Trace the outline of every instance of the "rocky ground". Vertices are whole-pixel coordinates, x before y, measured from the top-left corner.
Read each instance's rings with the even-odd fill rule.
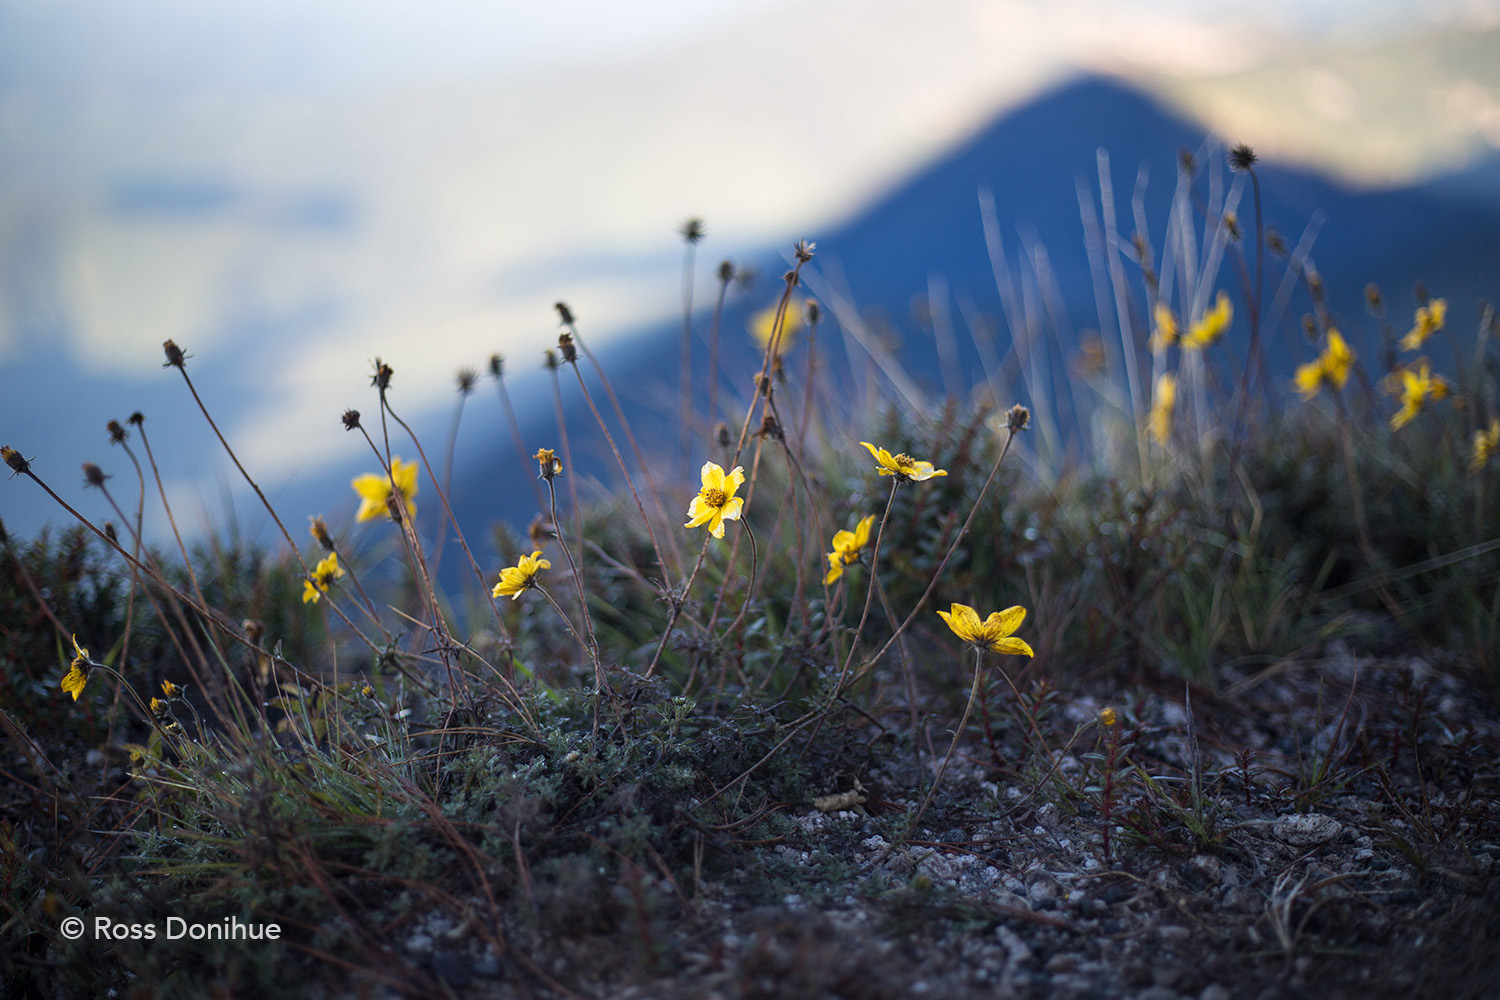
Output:
[[[588,996],[617,998],[1030,997],[1190,1000],[1500,996],[1500,732],[1492,699],[1419,658],[1363,659],[1337,648],[1328,657],[1233,676],[1217,695],[1170,684],[1126,699],[1118,688],[1053,694],[970,729],[988,734],[961,747],[920,827],[901,843],[905,819],[924,793],[935,762],[890,759],[870,772],[829,775],[825,799],[766,805],[781,818],[768,842],[746,846],[735,869],[700,873],[690,884],[667,868],[631,871],[610,906],[546,920],[516,919],[501,952],[450,914],[432,910],[400,930],[404,963],[435,991],[475,997]],[[1110,738],[1119,740],[1106,824],[1102,791]],[[1114,731],[1097,723],[1105,706],[1119,707]],[[930,734],[940,758],[947,738],[938,722]]]

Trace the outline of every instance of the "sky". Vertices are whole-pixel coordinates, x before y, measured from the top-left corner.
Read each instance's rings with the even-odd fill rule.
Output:
[[[160,343],[171,336],[220,382],[223,421],[245,460],[277,483],[350,461],[355,449],[336,416],[366,393],[372,356],[396,364],[409,413],[438,422],[451,404],[453,373],[503,351],[526,376],[557,331],[552,302],[570,301],[596,347],[676,313],[681,251],[675,228],[690,215],[707,220],[703,280],[721,257],[763,252],[830,226],[1008,108],[1077,71],[1114,72],[1269,153],[1371,185],[1409,183],[1500,147],[1500,53],[1494,52],[1500,0],[1192,0],[756,0],[514,3],[477,0],[0,0],[0,436],[68,433],[119,416],[117,400],[160,390]],[[189,456],[174,474],[181,486],[221,473],[223,460]],[[85,401],[35,386],[72,377],[92,387]]]

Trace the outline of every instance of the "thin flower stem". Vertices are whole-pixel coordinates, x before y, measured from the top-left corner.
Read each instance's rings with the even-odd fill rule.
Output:
[[[973,683],[963,713],[955,730],[948,750],[938,768],[931,785],[919,808],[907,825],[908,837],[916,829],[921,819],[927,810],[958,744],[979,694],[982,675],[982,649],[976,645],[975,650],[976,656]]]
[[[750,576],[746,586],[746,594],[741,610],[737,616],[725,629],[724,636],[728,637],[743,619],[748,611],[753,596],[758,564],[758,555],[755,539],[747,520],[742,519],[741,523],[750,542],[752,561]]]
[[[718,390],[721,379],[719,351],[720,327],[729,284],[733,276],[732,267],[721,267],[719,285],[710,332],[710,375],[708,405],[708,425],[711,429],[718,419]]]
[[[584,397],[598,425],[603,432],[635,502],[650,539],[658,566],[662,574],[664,586],[670,586],[667,566],[652,523],[652,519],[647,514],[633,480],[615,442],[589,392],[575,360],[571,365],[574,371]]]
[[[577,486],[578,482],[572,459],[570,442],[561,395],[557,366],[553,358],[553,352],[549,352],[548,368],[552,381],[554,408],[563,455],[564,473],[568,480],[570,505],[574,523],[574,529],[579,545],[578,560],[579,566],[574,572],[581,572],[584,538],[582,527],[582,518]],[[561,537],[563,529],[554,516],[553,525]]]
[[[835,688],[840,694],[844,689],[844,682],[857,651],[869,613],[875,589],[875,582],[878,575],[878,561],[883,532],[890,514],[900,481],[899,477],[893,476],[888,500],[881,518],[874,546],[872,550],[869,575],[870,579],[860,621],[855,631]]]
[[[957,533],[923,593],[907,617],[875,654],[863,663],[855,678],[862,676],[865,671],[882,657],[912,623],[931,595],[944,569],[971,526],[989,488],[1006,456],[1015,437],[1016,431],[1008,428],[1008,437],[963,525]]]
[[[649,476],[650,467],[648,463],[605,370],[582,338],[570,314],[565,320],[565,324],[576,345],[588,360],[598,376],[629,444],[639,468],[648,475],[645,485],[650,496],[657,515],[663,522],[667,523],[667,514],[658,490],[655,478]],[[674,534],[668,534],[668,544],[672,551],[674,561],[680,569],[683,559]],[[595,415],[598,420],[598,412],[595,408]],[[575,372],[577,367],[574,361]]]
[[[507,420],[512,439],[523,468],[533,458],[527,451],[502,373],[495,377],[497,389]],[[540,489],[535,479],[530,479],[529,482],[539,509],[545,509],[546,505]],[[554,514],[554,526],[556,521]]]
[[[692,462],[693,381],[692,360],[692,314],[694,290],[694,269],[696,254],[696,241],[687,239],[685,245],[682,280],[682,303],[683,311],[680,350],[679,392],[681,399],[680,428],[684,475],[691,470]]]
[[[730,572],[737,558],[740,536],[736,535],[727,560],[724,579],[717,596],[706,626],[708,632],[712,632],[722,608]],[[757,442],[750,474],[747,480],[747,487],[744,507],[748,509],[751,504],[758,479],[758,472],[762,454],[764,439],[760,438]]]
[[[206,605],[192,561],[189,557],[169,503],[149,439],[145,432],[144,422],[138,425],[143,446],[146,452],[167,518],[181,555],[195,594],[200,604]],[[208,659],[197,640],[197,636],[184,617],[181,623],[185,632],[187,644],[191,647],[203,669],[207,669]],[[194,667],[194,676],[200,686],[207,686]]]
[[[562,532],[558,531],[557,536],[560,546],[568,563],[580,605],[580,611],[588,633],[588,652],[593,660],[597,672],[599,668],[599,659],[598,644],[591,615],[588,607],[586,591],[576,562]],[[550,502],[549,506],[554,527],[558,524],[554,482],[549,477],[547,484]]]
[[[442,494],[451,493],[452,475],[457,438],[467,392],[460,391],[457,398],[446,442],[444,461]],[[438,575],[447,536],[446,532],[440,530],[435,540],[434,552],[431,564],[434,576]],[[455,519],[454,524],[455,532],[461,531]]]
[[[654,655],[643,677],[650,679],[654,672],[684,605],[697,574],[703,563],[710,543],[713,539],[712,534],[707,534],[700,552],[691,572],[683,585],[680,597],[672,599],[670,593],[671,608],[666,626]]]
[[[534,588],[545,597],[562,620],[569,633],[573,636],[580,646],[593,662],[596,686],[602,686],[603,682],[596,651],[577,629],[568,615],[551,594],[539,583],[533,583]]]

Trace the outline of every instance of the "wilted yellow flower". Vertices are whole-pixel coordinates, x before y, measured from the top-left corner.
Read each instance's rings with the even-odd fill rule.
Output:
[[[541,448],[534,457],[539,462],[539,478],[550,481],[562,473],[562,464],[556,457],[552,449]]]
[[[356,515],[356,521],[362,522],[390,516],[389,500],[398,490],[404,502],[407,516],[415,516],[416,509],[413,499],[418,490],[418,473],[419,467],[417,462],[404,463],[400,457],[392,457],[390,477],[375,473],[361,475],[352,480],[351,485],[361,498],[361,505]]]
[[[894,456],[885,449],[877,447],[867,442],[861,442],[877,461],[880,475],[891,475],[896,477],[897,482],[902,483],[927,480],[936,476],[947,476],[946,470],[937,469],[929,462],[915,460],[903,453]]]
[[[1500,418],[1493,418],[1487,430],[1479,430],[1475,432],[1473,440],[1473,453],[1470,465],[1470,471],[1476,473],[1485,467],[1491,457],[1500,452]]]
[[[1395,391],[1400,397],[1402,407],[1391,419],[1390,426],[1393,431],[1404,427],[1418,415],[1428,400],[1436,401],[1446,398],[1450,392],[1447,381],[1440,376],[1431,376],[1429,363],[1424,358],[1417,363],[1399,371],[1400,385]]]
[[[303,603],[317,603],[323,594],[328,592],[333,582],[347,574],[338,564],[337,552],[333,552],[317,563],[312,574],[304,582]]]
[[[876,517],[872,514],[860,520],[853,532],[842,530],[836,532],[832,539],[833,552],[826,554],[830,567],[825,577],[825,585],[830,585],[841,577],[846,566],[856,563],[862,550],[869,542],[871,527]]]
[[[523,591],[537,585],[536,577],[540,570],[552,568],[550,561],[541,557],[541,551],[535,551],[530,555],[520,557],[516,566],[502,569],[500,580],[492,590],[492,597],[510,596],[513,600],[518,598]]]
[[[1157,380],[1156,389],[1148,420],[1148,427],[1151,437],[1160,444],[1166,445],[1170,438],[1170,428],[1176,400],[1176,379],[1172,373],[1164,373]]]
[[[162,684],[163,695],[169,699],[177,697],[181,689],[169,680],[163,679]]]
[[[151,697],[149,705],[149,710],[153,720],[160,722],[164,722],[169,719],[170,711],[168,702],[154,697]]]
[[[1161,352],[1178,343],[1180,338],[1180,327],[1175,315],[1166,303],[1158,302],[1154,310],[1155,327],[1152,335],[1150,347],[1153,352]]]
[[[88,650],[80,646],[74,634],[72,640],[76,654],[69,670],[62,680],[60,686],[66,693],[70,693],[76,702],[84,688],[90,675],[91,662]]]
[[[1116,725],[1118,721],[1117,713],[1113,707],[1106,707],[1099,712],[1098,720],[1104,727],[1112,727]]]
[[[701,489],[691,502],[688,514],[690,519],[683,527],[692,528],[707,524],[711,535],[716,538],[724,537],[723,521],[740,519],[744,500],[735,495],[738,488],[745,480],[742,467],[736,466],[727,476],[722,467],[712,462],[706,462],[701,469]]]
[[[1193,324],[1188,335],[1183,341],[1183,349],[1201,349],[1213,343],[1227,330],[1232,320],[1233,310],[1228,294],[1220,290],[1214,307],[1204,314],[1197,323]]]
[[[788,303],[778,337],[776,326],[776,318],[779,302],[753,315],[749,324],[751,333],[763,351],[771,346],[772,338],[776,338],[774,354],[778,356],[785,354],[803,327],[804,301],[801,296],[793,296]]]
[[[937,612],[955,634],[977,649],[1015,655],[1035,656],[1027,642],[1012,636],[1027,614],[1025,607],[1016,606],[992,614],[982,622],[974,608],[953,602],[950,612]]]
[[[1425,306],[1419,306],[1415,312],[1415,325],[1403,338],[1399,345],[1402,351],[1418,350],[1432,334],[1443,328],[1445,322],[1447,303],[1445,299],[1435,299]]]

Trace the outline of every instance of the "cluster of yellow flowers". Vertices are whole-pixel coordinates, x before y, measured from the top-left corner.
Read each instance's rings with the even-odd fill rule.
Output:
[[[1150,346],[1153,353],[1160,353],[1173,346],[1178,346],[1185,350],[1202,350],[1215,342],[1228,330],[1233,318],[1232,304],[1227,293],[1220,291],[1217,296],[1215,305],[1191,325],[1186,335],[1182,334],[1180,324],[1175,314],[1165,302],[1158,302],[1153,313],[1155,322]]]

